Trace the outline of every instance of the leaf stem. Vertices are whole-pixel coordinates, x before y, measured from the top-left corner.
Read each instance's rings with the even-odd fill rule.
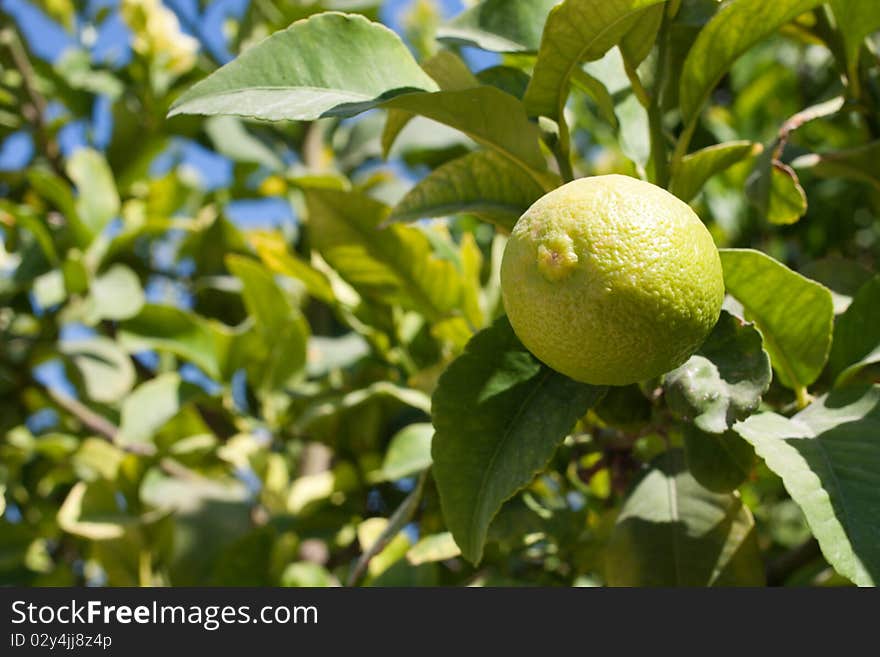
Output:
[[[806,386],[800,385],[796,385],[795,389],[796,401],[798,410],[802,410],[808,406],[811,400],[811,397],[808,392]]]
[[[559,168],[560,174],[565,182],[570,182],[574,179],[574,175],[571,160],[571,156],[570,131],[565,118],[564,113],[564,105],[560,110],[557,123],[559,132],[557,142],[553,149],[554,155]]]
[[[640,102],[644,103],[648,114],[651,152],[651,160],[653,164],[653,182],[664,189],[668,186],[670,177],[669,160],[666,138],[663,127],[663,113],[660,101],[661,94],[665,80],[665,66],[667,54],[667,30],[668,18],[664,13],[657,37],[658,49],[653,84],[652,93],[644,99],[640,98]],[[641,88],[644,95],[637,72],[633,69],[630,76],[630,65],[625,63],[634,91],[638,94],[637,88]]]

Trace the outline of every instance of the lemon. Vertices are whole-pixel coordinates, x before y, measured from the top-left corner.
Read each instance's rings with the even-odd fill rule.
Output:
[[[548,366],[578,381],[600,385],[624,385],[652,378],[679,366],[702,344],[719,317],[725,289],[719,255],[708,230],[688,205],[656,185],[621,175],[605,175],[576,180],[550,192],[534,203],[516,223],[505,250],[501,270],[503,303],[513,329],[526,348]]]

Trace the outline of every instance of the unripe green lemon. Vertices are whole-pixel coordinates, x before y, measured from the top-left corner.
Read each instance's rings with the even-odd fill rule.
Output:
[[[682,364],[703,342],[718,319],[725,292],[719,254],[707,229],[688,205],[656,185],[621,175],[606,175],[575,180],[547,194],[533,204],[517,222],[506,247],[501,270],[503,301],[510,322],[519,339],[536,357],[554,369],[578,381],[600,385],[625,385],[660,375]]]

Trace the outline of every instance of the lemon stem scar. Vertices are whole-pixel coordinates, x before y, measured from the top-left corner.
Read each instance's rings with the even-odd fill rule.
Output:
[[[568,277],[573,271],[579,260],[570,237],[565,235],[548,239],[538,246],[537,253],[537,265],[540,272],[548,281],[555,282]]]

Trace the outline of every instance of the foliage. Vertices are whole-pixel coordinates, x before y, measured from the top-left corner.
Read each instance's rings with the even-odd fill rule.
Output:
[[[124,0],[96,12],[73,3],[42,3],[67,49],[48,55],[29,14],[0,5],[0,406],[0,582],[33,585],[519,585],[875,585],[880,579],[878,397],[880,393],[880,156],[880,4],[869,0],[584,0],[458,3],[459,13],[419,0],[394,32],[380,0],[246,3],[219,38],[206,27],[215,3],[176,13],[158,0]],[[517,218],[537,197],[576,177],[615,172],[645,178],[692,204],[720,248],[728,296],[716,330],[686,364],[656,380],[611,390],[575,383],[538,361],[516,340],[499,298],[499,268],[506,238]],[[127,56],[107,59],[94,41],[114,24],[127,26]],[[8,165],[12,144],[25,140],[33,150]]]

